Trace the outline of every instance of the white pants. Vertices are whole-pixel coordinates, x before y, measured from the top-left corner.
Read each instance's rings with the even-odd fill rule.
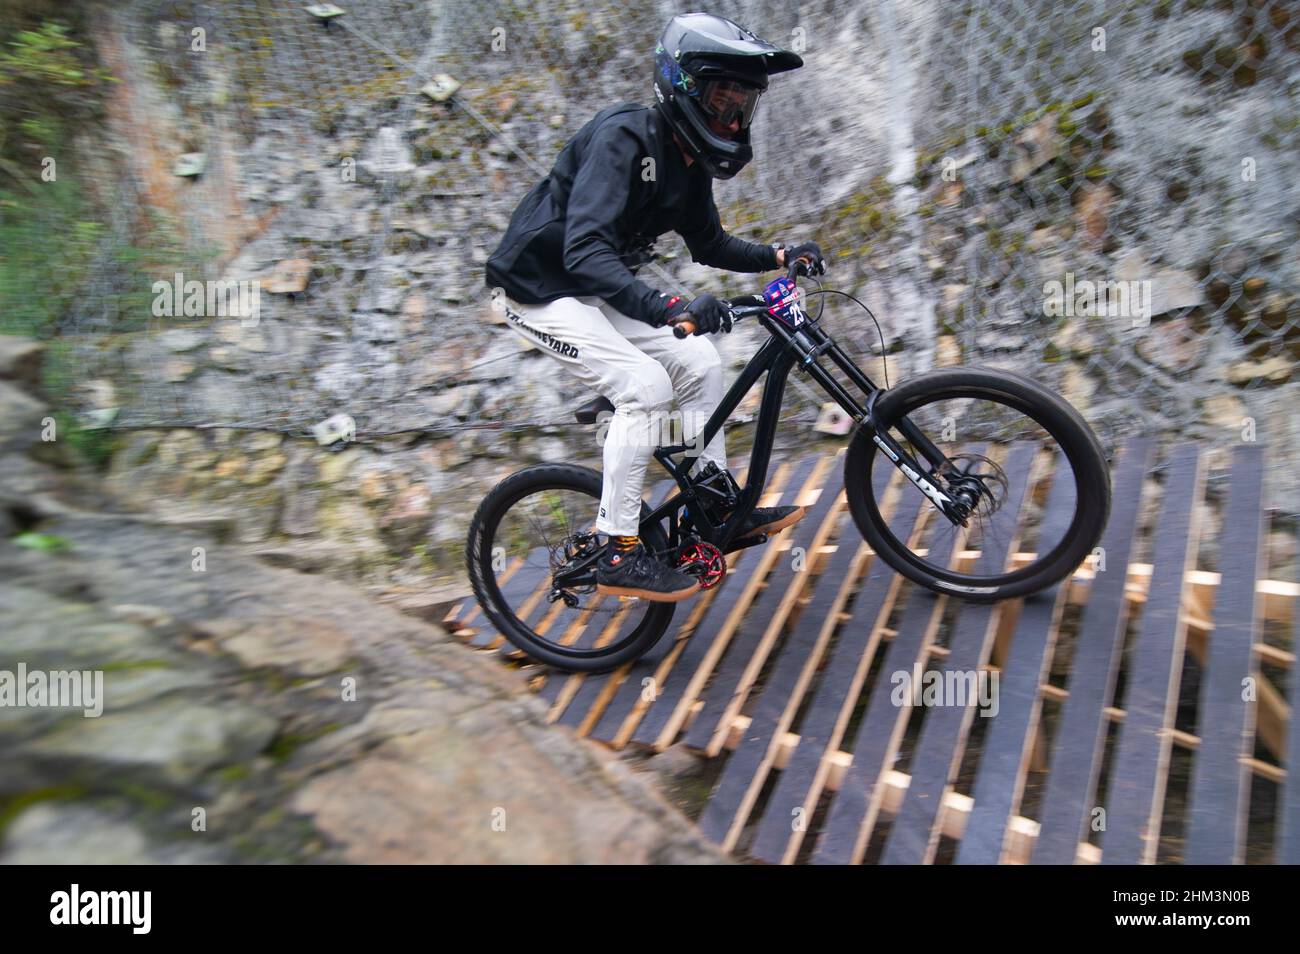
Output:
[[[518,333],[561,362],[593,391],[607,398],[616,408],[604,431],[602,497],[595,528],[600,534],[637,535],[646,469],[655,446],[679,443],[688,445],[688,453],[726,470],[726,457],[722,430],[702,449],[696,447],[696,438],[721,400],[723,389],[720,355],[704,335],[677,339],[670,327],[655,328],[624,315],[597,297],[566,297],[541,305],[521,304],[507,298],[501,300],[509,323]],[[675,393],[681,414],[671,413]]]

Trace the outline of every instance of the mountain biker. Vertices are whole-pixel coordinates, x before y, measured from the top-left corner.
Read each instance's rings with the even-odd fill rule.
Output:
[[[752,159],[749,127],[770,75],[801,67],[802,59],[765,41],[726,18],[694,12],[674,17],[663,31],[655,53],[655,107],[624,103],[601,110],[564,147],[549,174],[522,199],[485,270],[495,301],[520,335],[538,345],[615,406],[603,450],[603,488],[595,531],[610,538],[597,570],[598,592],[674,602],[698,592],[697,580],[648,554],[638,538],[642,487],[659,422],[676,396],[682,413],[684,442],[688,447],[723,396],[719,353],[703,335],[731,331],[726,304],[708,293],[690,300],[653,289],[635,277],[638,269],[652,258],[651,245],[666,231],[681,234],[695,262],[732,271],[763,272],[803,259],[816,273],[825,269],[816,243],[769,246],[725,234],[712,195],[712,179],[730,179]],[[726,518],[740,489],[728,471],[721,429],[694,463],[694,480],[716,521]],[[756,508],[733,539],[773,533],[802,519],[803,507]],[[694,336],[677,340],[672,326],[687,320],[695,325]]]

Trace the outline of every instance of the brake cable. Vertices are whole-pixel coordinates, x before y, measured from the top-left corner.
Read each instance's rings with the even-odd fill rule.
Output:
[[[836,289],[824,289],[819,281],[817,282],[818,288],[814,291],[804,293],[804,297],[824,296],[834,294],[843,296],[865,310],[875,325],[880,339],[882,364],[885,388],[889,388],[889,382],[887,364],[887,350],[882,329],[876,317],[867,306],[854,296]],[[811,323],[815,324],[820,320],[825,307],[824,298],[815,318],[811,318]]]

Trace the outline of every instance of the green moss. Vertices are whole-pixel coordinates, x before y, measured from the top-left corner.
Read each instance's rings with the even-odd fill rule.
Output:
[[[286,761],[301,747],[315,740],[331,733],[343,727],[345,723],[331,722],[304,732],[283,732],[276,736],[266,750],[266,754],[276,761],[281,763]]]
[[[71,546],[66,539],[55,535],[31,532],[26,532],[13,537],[12,541],[15,545],[42,552],[49,552],[56,553],[68,550]]]
[[[138,804],[153,812],[161,812],[171,807],[175,801],[175,796],[168,792],[138,783],[123,780],[115,783],[113,787],[117,792]]]
[[[223,767],[214,773],[218,780],[225,783],[232,784],[247,779],[252,773],[252,769],[250,765],[246,763],[241,763]]]
[[[167,669],[171,665],[168,661],[160,659],[144,659],[146,660],[112,662],[100,665],[99,669],[106,672]]]

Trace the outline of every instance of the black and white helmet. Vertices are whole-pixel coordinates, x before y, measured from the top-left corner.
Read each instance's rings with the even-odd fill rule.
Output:
[[[655,52],[655,93],[661,113],[689,153],[713,178],[726,179],[735,175],[753,158],[749,129],[760,95],[767,88],[769,75],[802,67],[802,57],[768,43],[729,19],[702,13],[676,15],[663,31]],[[717,133],[710,122],[734,129],[730,136]]]

